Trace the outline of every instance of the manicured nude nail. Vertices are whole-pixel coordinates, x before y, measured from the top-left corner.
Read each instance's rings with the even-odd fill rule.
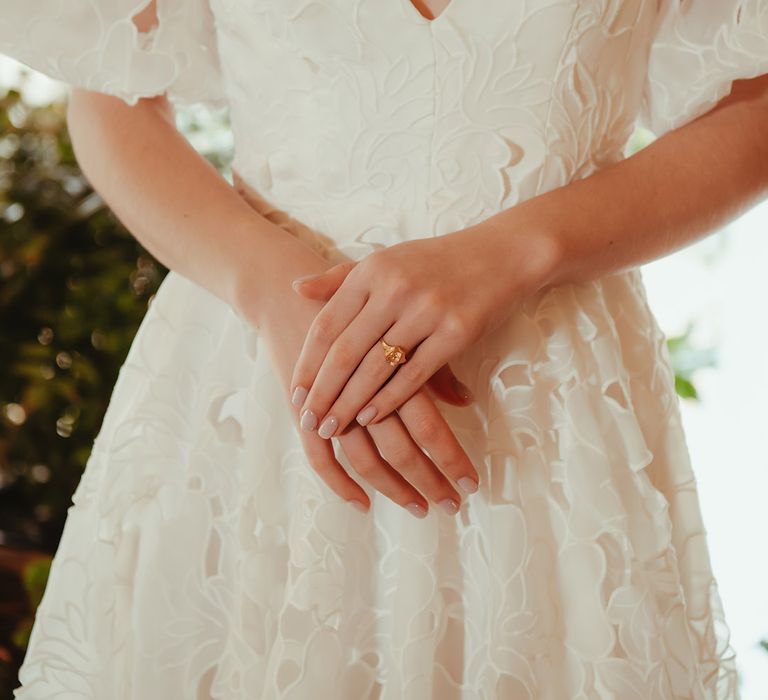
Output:
[[[478,489],[478,485],[475,481],[470,478],[465,476],[459,479],[457,483],[464,492],[469,493],[475,493]]]
[[[375,406],[368,406],[359,413],[356,418],[357,422],[361,425],[365,425],[369,422],[376,416],[377,410]]]
[[[416,503],[411,503],[406,506],[406,508],[411,514],[420,519],[426,517],[427,511],[420,505]]]
[[[360,502],[356,500],[349,500],[348,503],[349,503],[357,510],[363,513],[367,513],[368,509]]]
[[[301,276],[292,280],[292,286],[294,287],[304,282],[315,278],[320,276],[320,274],[311,274],[309,275]]]
[[[444,511],[450,515],[454,515],[458,512],[459,508],[458,504],[454,500],[450,499],[445,499],[441,501],[440,500],[439,505]]]
[[[328,416],[319,427],[318,432],[319,436],[326,439],[331,437],[338,425],[338,419],[333,416]]]
[[[300,424],[301,428],[306,431],[310,431],[314,429],[317,423],[317,418],[315,414],[309,409],[304,411],[301,417]]]
[[[294,391],[291,399],[294,406],[300,407],[304,402],[308,393],[307,389],[301,386],[297,386]]]

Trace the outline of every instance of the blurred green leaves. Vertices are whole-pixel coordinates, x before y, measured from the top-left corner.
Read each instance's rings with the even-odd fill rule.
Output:
[[[691,336],[694,328],[690,323],[682,335],[667,338],[667,345],[670,355],[670,359],[675,371],[675,384],[677,393],[683,398],[699,400],[698,392],[693,382],[693,376],[697,370],[706,367],[715,367],[717,363],[717,355],[716,348],[712,347],[702,349],[694,347],[691,342]]]
[[[30,613],[20,619],[11,638],[12,643],[19,649],[25,649],[28,644],[30,634],[34,619],[34,612],[40,603],[46,587],[52,561],[52,557],[42,557],[27,564],[23,570],[22,581],[27,597],[27,606]]]
[[[78,169],[67,134],[64,104],[32,109],[25,106],[15,91],[0,100],[0,273],[0,505],[0,528],[7,543],[54,552],[72,494],[87,460],[120,367],[154,291],[166,272],[115,219]]]

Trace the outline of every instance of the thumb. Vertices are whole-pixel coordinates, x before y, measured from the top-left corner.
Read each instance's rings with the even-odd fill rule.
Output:
[[[459,406],[466,406],[475,401],[474,397],[469,389],[465,385],[460,382],[451,370],[448,364],[444,364],[429,380],[428,385],[435,395],[444,402]]]
[[[322,273],[300,277],[293,280],[292,285],[294,291],[307,298],[326,301],[331,298],[343,282],[346,277],[356,264],[356,261],[348,261],[334,265]]]

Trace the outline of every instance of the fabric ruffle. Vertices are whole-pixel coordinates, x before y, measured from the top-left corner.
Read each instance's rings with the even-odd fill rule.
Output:
[[[227,103],[222,85],[214,19],[206,0],[156,0],[158,23],[150,32],[140,33],[132,20],[147,4],[145,0],[70,0],[58,4],[39,0],[25,0],[25,2],[5,2],[0,15],[0,53],[5,54],[50,77],[78,87],[114,95],[134,106],[140,98],[165,94],[176,105],[204,104],[209,107],[224,107]]]
[[[638,121],[658,136],[693,120],[707,112],[730,93],[733,80],[753,78],[768,72],[768,0],[662,0],[657,22],[657,30],[650,48],[648,69]]]

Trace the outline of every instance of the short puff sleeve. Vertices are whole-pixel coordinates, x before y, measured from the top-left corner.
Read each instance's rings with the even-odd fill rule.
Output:
[[[83,88],[114,95],[133,106],[140,98],[166,94],[175,105],[203,104],[209,107],[222,107],[227,105],[222,85],[214,18],[207,0],[156,0],[157,23],[149,32],[139,32],[132,18],[149,5],[149,0],[4,0],[0,20],[0,53],[5,54],[50,77]]]
[[[691,121],[707,112],[730,93],[733,80],[753,78],[768,72],[768,0],[659,0],[659,10],[653,38],[650,45],[648,67],[637,123],[659,135]]]

